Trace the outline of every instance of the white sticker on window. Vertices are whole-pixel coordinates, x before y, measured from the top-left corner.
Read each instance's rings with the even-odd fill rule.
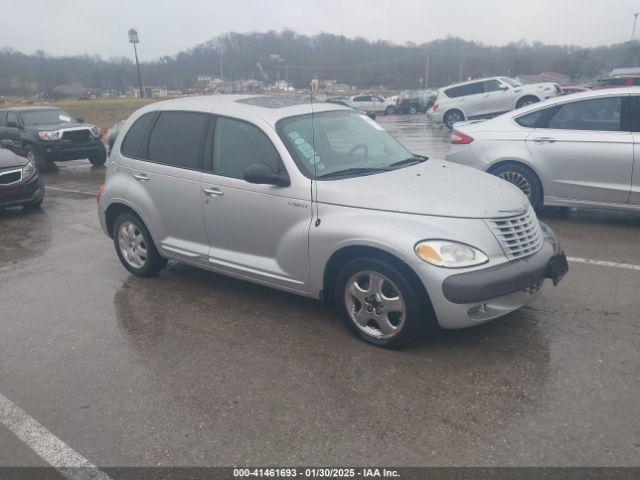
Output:
[[[66,122],[71,122],[71,118],[69,116],[63,115],[59,115],[59,119]]]

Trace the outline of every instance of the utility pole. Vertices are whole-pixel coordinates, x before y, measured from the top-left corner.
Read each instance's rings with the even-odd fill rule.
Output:
[[[137,73],[139,85],[139,90],[140,98],[144,98],[144,93],[138,57],[136,45],[139,41],[138,33],[136,29],[131,29],[128,31],[129,43],[133,44],[134,48],[134,52],[136,63]]]
[[[288,80],[288,66],[289,65],[285,64],[285,83],[288,90],[289,85]]]
[[[425,89],[428,89],[429,83],[429,77],[430,59],[430,55],[431,54],[427,53],[426,58],[425,81]]]
[[[630,39],[631,42],[634,39],[637,22],[638,17],[640,14],[640,13],[634,13],[634,20],[632,32]]]
[[[219,60],[220,74],[220,78],[223,82],[224,81],[223,72],[223,66],[222,53],[219,53]]]

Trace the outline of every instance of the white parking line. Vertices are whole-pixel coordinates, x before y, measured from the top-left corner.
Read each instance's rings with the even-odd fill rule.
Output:
[[[87,192],[79,191],[80,190],[67,189],[56,187],[46,186],[46,190],[57,191],[68,193],[80,194],[95,197],[96,193]]]
[[[607,261],[600,260],[588,259],[576,257],[567,257],[567,260],[570,262],[601,266],[623,269],[628,270],[640,271],[640,265],[629,264],[625,263],[619,263]]]
[[[72,449],[10,400],[0,393],[0,422],[4,425],[46,462],[57,470],[69,480],[112,480],[109,476]]]

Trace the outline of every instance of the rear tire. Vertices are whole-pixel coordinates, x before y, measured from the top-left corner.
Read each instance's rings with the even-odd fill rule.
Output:
[[[135,275],[143,277],[149,277],[155,275],[166,266],[168,260],[159,255],[152,238],[148,230],[142,221],[138,216],[131,213],[121,213],[115,220],[112,233],[115,248],[118,256],[124,267]]]
[[[418,292],[403,273],[391,264],[377,259],[364,257],[352,260],[338,274],[334,288],[334,298],[346,326],[354,335],[371,344],[388,348],[402,348],[421,336],[427,324],[424,319]]]
[[[536,210],[540,210],[543,205],[543,195],[541,183],[535,173],[525,166],[513,163],[515,164],[507,164],[499,166],[491,171],[492,174],[518,187],[527,197],[532,205]]]
[[[449,129],[453,129],[454,124],[465,120],[464,114],[459,110],[450,110],[444,115],[443,120],[444,125]]]

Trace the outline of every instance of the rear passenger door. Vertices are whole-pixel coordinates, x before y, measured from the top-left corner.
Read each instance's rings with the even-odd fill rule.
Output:
[[[211,127],[212,116],[206,113],[181,111],[163,111],[156,114],[150,114],[145,120],[149,124],[148,143],[139,145],[139,149],[134,151],[132,142],[129,146],[128,138],[135,125],[129,130],[121,148],[121,155],[134,157],[131,166],[132,180],[129,184],[127,197],[136,204],[159,249],[185,261],[205,263],[208,257],[209,241],[204,225],[202,207],[202,174],[204,153],[207,136],[212,134]]]
[[[451,88],[446,92],[449,97],[453,96],[455,100],[454,104],[458,106],[463,111],[466,119],[482,116],[484,109],[484,87],[483,82],[475,82]]]
[[[215,119],[215,131],[209,173],[204,174],[203,205],[206,226],[211,243],[209,254],[210,265],[218,270],[243,278],[299,292],[307,292],[309,276],[308,249],[308,236],[312,214],[310,198],[311,181],[293,184],[287,187],[253,184],[244,180],[243,174],[248,164],[265,163],[277,172],[287,174],[281,155],[275,145],[279,145],[286,152],[273,129],[267,125],[260,127],[242,120],[220,116]]]
[[[544,116],[527,138],[527,146],[539,168],[550,182],[551,191],[545,192],[545,196],[554,196],[562,199],[617,204],[626,204],[630,196],[634,154],[634,140],[629,128],[628,111],[628,96],[608,96],[604,97],[565,103],[545,110]]]

